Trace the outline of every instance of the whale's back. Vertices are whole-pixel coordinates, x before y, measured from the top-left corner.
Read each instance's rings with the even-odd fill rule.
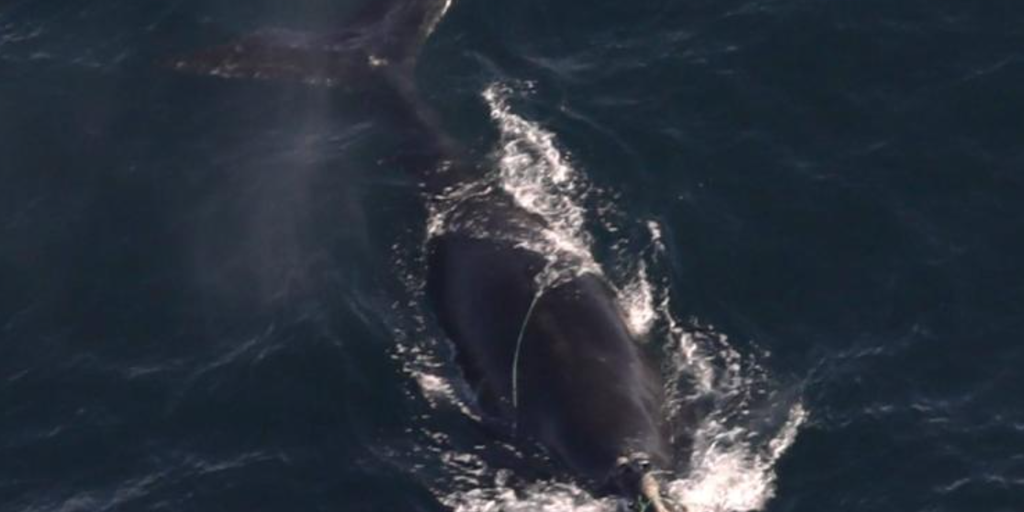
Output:
[[[445,234],[432,241],[428,287],[442,326],[455,343],[459,361],[470,383],[478,390],[484,412],[515,425],[516,433],[537,440],[575,472],[601,483],[613,471],[617,457],[643,451],[657,462],[664,464],[668,456],[660,419],[661,380],[629,333],[613,291],[600,276],[588,273],[557,283],[538,296],[537,274],[545,268],[545,259],[535,252],[500,241]]]

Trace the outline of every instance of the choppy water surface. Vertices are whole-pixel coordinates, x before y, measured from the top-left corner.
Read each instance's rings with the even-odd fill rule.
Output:
[[[296,2],[281,6],[219,2],[19,1],[0,8],[0,510],[305,510],[612,511],[620,504],[590,493],[554,464],[484,429],[423,293],[425,242],[448,229],[474,227],[454,207],[500,189],[551,226],[524,244],[548,256],[550,279],[576,272],[601,272],[616,286],[631,327],[659,363],[668,383],[665,418],[695,439],[667,480],[670,497],[693,512],[831,510],[1017,511],[1024,506],[1024,424],[1021,332],[1024,308],[1022,180],[1024,7],[1009,3],[970,6],[938,2],[530,2],[459,0],[446,11],[421,56],[417,81],[451,133],[481,163],[478,179],[430,198],[393,161],[401,142],[369,92],[288,82],[229,80],[173,72],[168,60],[266,28],[321,35],[354,13],[360,2]]]

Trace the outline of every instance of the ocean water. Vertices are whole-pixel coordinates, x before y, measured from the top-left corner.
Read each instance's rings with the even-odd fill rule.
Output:
[[[667,421],[695,425],[694,444],[667,476],[669,497],[694,512],[788,511],[1022,511],[1024,502],[1024,188],[1024,5],[1012,2],[890,1],[604,1],[462,0],[454,1],[423,48],[416,73],[421,95],[482,168],[479,179],[442,197],[425,197],[416,179],[396,167],[395,127],[370,91],[270,80],[231,80],[174,71],[167,61],[263,29],[328,34],[361,8],[358,0],[235,3],[219,0],[11,0],[0,4],[0,511],[613,511],[622,504],[592,493],[555,464],[483,428],[423,291],[425,242],[456,223],[451,207],[489,187],[501,188],[552,226],[532,247],[565,264],[558,271],[603,273],[616,287],[631,327],[657,360],[668,382]]]

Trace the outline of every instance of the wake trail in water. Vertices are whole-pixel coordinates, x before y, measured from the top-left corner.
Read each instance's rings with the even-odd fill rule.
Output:
[[[667,390],[664,414],[671,425],[687,424],[685,433],[676,434],[693,440],[686,450],[677,452],[678,463],[664,485],[669,498],[692,512],[720,512],[761,510],[775,493],[775,463],[793,443],[808,414],[799,399],[775,382],[753,355],[741,355],[724,336],[694,321],[682,322],[673,316],[667,277],[657,278],[659,265],[666,256],[659,223],[648,220],[646,249],[632,258],[623,283],[615,283],[627,323],[637,339],[663,346]],[[445,232],[458,220],[453,214],[461,202],[475,200],[499,190],[511,197],[517,206],[545,220],[543,232],[514,242],[547,257],[549,267],[542,277],[542,286],[566,277],[589,272],[610,276],[593,257],[594,238],[587,229],[588,209],[585,205],[595,191],[558,146],[555,134],[516,112],[512,104],[529,94],[530,86],[492,85],[481,93],[500,135],[494,154],[496,172],[432,200],[427,239]],[[595,497],[573,482],[552,480],[528,481],[506,468],[492,467],[476,447],[462,446],[445,434],[427,433],[434,444],[425,451],[442,460],[448,476],[433,487],[441,502],[460,512],[523,511],[566,512],[615,511],[622,505],[617,499]],[[425,340],[404,339],[400,344],[407,370],[419,385],[423,397],[438,411],[450,406],[477,419],[470,394],[458,391],[461,385],[442,353],[449,353],[442,340],[425,333],[425,313],[418,314]],[[596,227],[612,234],[629,231],[602,217]],[[689,410],[694,403],[709,404],[695,425]],[[422,292],[423,281],[410,277],[409,288]],[[601,204],[600,209],[615,209],[614,204]],[[496,235],[481,230],[476,236]]]

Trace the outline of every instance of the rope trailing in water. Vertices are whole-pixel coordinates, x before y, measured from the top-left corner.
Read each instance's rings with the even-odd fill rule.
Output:
[[[519,332],[514,355],[512,373],[512,397],[514,409],[518,410],[518,370],[521,350],[527,326],[532,315],[535,307],[543,293],[543,289],[538,289],[525,315],[523,323]]]

